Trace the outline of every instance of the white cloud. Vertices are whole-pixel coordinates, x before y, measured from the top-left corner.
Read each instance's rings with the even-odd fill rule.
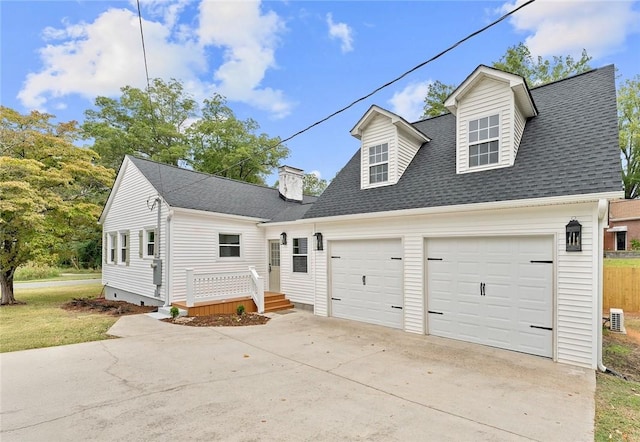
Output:
[[[527,6],[512,16],[510,20],[515,29],[528,35],[524,41],[534,56],[570,55],[578,57],[584,48],[595,59],[620,50],[628,34],[640,31],[640,12],[634,9],[634,1],[606,1],[572,0],[566,1],[539,0]],[[501,12],[506,12],[522,4],[525,0],[505,3],[500,9]]]
[[[391,105],[391,111],[401,116],[409,121],[413,121],[418,120],[422,116],[424,108],[424,100],[433,81],[424,81],[426,82],[412,83],[406,86],[403,90],[394,93],[393,97],[388,101]]]
[[[332,14],[328,13],[326,17],[327,24],[329,29],[329,36],[333,39],[339,39],[341,42],[341,50],[344,54],[353,50],[353,32],[352,28],[345,23],[340,22],[335,24],[333,21]]]
[[[321,172],[317,170],[313,170],[308,173],[316,176],[316,178],[321,179]]]
[[[282,91],[259,87],[268,69],[277,67],[274,54],[281,34],[285,31],[285,24],[275,12],[262,13],[258,1],[218,2],[203,1],[200,6],[200,23],[198,31],[201,45],[212,45],[224,48],[224,62],[213,74],[218,83],[215,88],[229,99],[246,102],[256,107],[271,111],[278,117],[286,116],[293,105],[286,100]]]
[[[226,96],[229,101],[240,101],[272,113],[276,118],[288,115],[293,105],[286,98],[283,91],[261,86],[266,70],[276,68],[275,52],[280,36],[285,30],[284,22],[273,12],[261,13],[259,1],[224,2],[202,0],[197,30],[179,21],[189,1],[143,0],[143,27],[150,78],[176,78],[182,81],[186,89],[199,100],[215,91]],[[109,9],[91,22],[70,23],[64,20],[60,28],[45,28],[42,35],[47,44],[39,50],[42,67],[41,71],[29,73],[17,97],[26,108],[45,110],[47,106],[59,106],[58,102],[67,95],[78,94],[91,100],[99,95],[118,96],[122,86],[146,87],[146,81],[137,12],[133,9]],[[223,60],[217,59],[209,51],[215,48],[223,49]],[[203,79],[207,72],[212,72],[208,78]]]

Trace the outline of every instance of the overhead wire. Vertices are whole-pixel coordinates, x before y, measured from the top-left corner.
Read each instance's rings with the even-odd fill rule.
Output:
[[[286,142],[291,140],[317,126],[342,113],[354,106],[404,78],[408,75],[430,63],[438,59],[462,44],[498,24],[527,6],[535,2],[537,0],[529,0],[503,15],[492,22],[466,36],[427,60],[422,62],[393,79],[376,88],[369,93],[355,100],[325,117],[296,132],[288,137],[278,141],[278,143],[263,148],[265,152],[276,148]],[[212,175],[218,175],[242,164],[254,157],[248,156],[234,164],[216,172]],[[208,178],[208,176],[190,183],[173,189],[166,193],[171,193],[195,184]]]

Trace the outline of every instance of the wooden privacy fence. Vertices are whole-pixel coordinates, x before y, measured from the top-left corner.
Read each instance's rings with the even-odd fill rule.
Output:
[[[640,312],[640,268],[624,267],[605,267],[603,270],[604,274],[603,297],[603,306],[606,312],[610,308],[620,308],[627,312]]]

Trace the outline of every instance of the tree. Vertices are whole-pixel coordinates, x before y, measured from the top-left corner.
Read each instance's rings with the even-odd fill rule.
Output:
[[[85,137],[95,140],[94,149],[101,155],[101,164],[118,170],[125,154],[132,155],[178,166],[189,165],[196,170],[249,182],[263,184],[266,177],[288,154],[288,149],[279,143],[279,139],[256,133],[260,127],[254,119],[239,120],[227,105],[225,98],[217,94],[203,101],[202,108],[184,89],[182,83],[173,79],[167,83],[160,79],[154,79],[148,93],[129,86],[122,88],[122,96],[117,99],[98,97],[94,103],[98,109],[85,111],[86,121],[82,126]]]
[[[435,81],[430,85],[426,96],[424,100],[425,103],[422,118],[435,117],[449,112],[444,105],[446,98],[457,88],[453,85],[447,85],[439,81]]]
[[[562,79],[572,75],[581,73],[590,70],[589,62],[592,58],[583,50],[580,59],[576,61],[572,56],[553,56],[551,61],[538,56],[535,61],[528,47],[522,42],[517,45],[509,47],[504,55],[497,61],[493,63],[493,67],[500,70],[522,76],[530,87],[537,86]],[[435,81],[429,88],[425,101],[423,118],[439,116],[449,111],[443,106],[446,99],[457,87],[453,85],[446,85],[439,81]]]
[[[303,178],[303,194],[308,195],[316,196],[320,196],[324,191],[328,185],[327,180],[319,178],[319,176],[314,173],[306,173]]]
[[[279,138],[271,138],[263,133],[258,135],[254,133],[259,129],[259,125],[252,118],[244,121],[237,119],[233,112],[226,104],[225,98],[220,95],[216,94],[210,99],[204,100],[201,118],[191,125],[187,131],[191,156],[189,163],[195,170],[253,183],[264,184],[266,176],[289,154],[288,148],[281,144]]]
[[[618,91],[617,101],[618,113],[619,143],[622,156],[622,171],[623,183],[625,191],[625,198],[631,199],[640,197],[640,75],[636,75],[633,79],[625,81]]]
[[[575,61],[571,55],[563,56],[553,56],[551,60],[538,56],[535,60],[531,54],[529,48],[522,42],[517,45],[509,47],[504,55],[498,61],[493,63],[494,68],[522,76],[530,87],[537,86],[562,79],[569,76],[585,72],[591,69],[589,62],[592,58],[588,55],[586,50],[583,49],[580,60]]]
[[[197,116],[197,103],[184,90],[182,84],[173,78],[167,83],[159,79],[154,79],[148,92],[128,86],[121,88],[122,94],[119,100],[100,96],[95,99],[95,106],[99,109],[85,111],[86,121],[81,125],[85,138],[94,139],[93,149],[100,155],[101,165],[118,170],[125,156],[129,154],[165,163],[176,165],[188,158],[189,148],[185,133],[189,122]]]
[[[1,305],[15,303],[13,280],[16,268],[30,260],[47,255],[54,255],[60,246],[76,238],[76,233],[95,226],[102,207],[98,202],[113,181],[114,171],[94,164],[99,156],[92,150],[77,147],[72,143],[78,139],[79,132],[75,122],[54,124],[50,121],[54,116],[34,111],[25,115],[0,105],[0,275]]]

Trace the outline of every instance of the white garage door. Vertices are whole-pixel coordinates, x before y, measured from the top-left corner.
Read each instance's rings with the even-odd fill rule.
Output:
[[[402,329],[403,319],[403,296],[402,283],[403,269],[401,240],[384,240],[358,241],[336,241],[330,243],[331,263],[331,315],[335,317],[360,321]]]
[[[552,358],[553,318],[552,288],[553,284],[553,239],[549,237],[491,237],[487,238],[447,238],[427,240],[427,289],[428,329],[430,334],[498,347]]]

